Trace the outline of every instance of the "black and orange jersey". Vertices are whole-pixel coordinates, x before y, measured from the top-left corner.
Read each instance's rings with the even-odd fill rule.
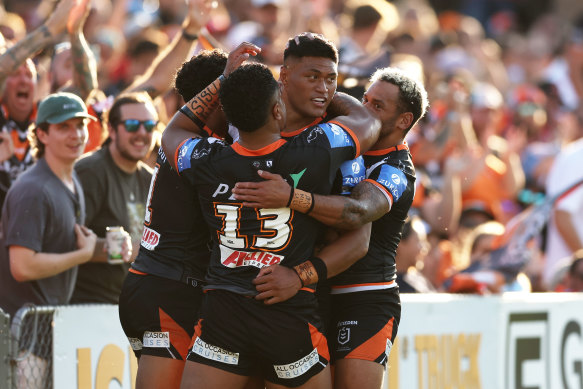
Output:
[[[246,295],[254,295],[258,293],[252,282],[261,267],[276,264],[292,267],[311,257],[315,242],[320,233],[321,224],[307,215],[286,208],[270,209],[244,208],[232,195],[232,189],[237,182],[261,180],[257,173],[259,169],[279,174],[288,180],[295,187],[304,191],[325,194],[330,192],[336,172],[343,161],[355,158],[359,153],[359,143],[350,130],[331,122],[310,127],[291,140],[282,139],[259,150],[249,150],[236,143],[230,146],[222,142],[210,139],[190,139],[184,142],[177,153],[176,165],[180,174],[191,182],[197,189],[203,214],[210,228],[214,243],[206,281],[208,289],[223,289]]]
[[[384,289],[395,286],[396,272],[396,265],[395,261],[396,249],[401,239],[403,226],[415,194],[415,171],[408,148],[405,144],[387,149],[371,151],[364,154],[364,161],[367,169],[365,181],[369,182],[382,191],[390,205],[390,211],[374,222],[373,221],[368,253],[345,271],[332,279],[332,294],[345,293],[366,290]]]
[[[131,269],[162,277],[185,282],[192,284],[194,279],[199,282],[204,279],[210,256],[210,234],[201,212],[195,188],[189,183],[181,178],[171,167],[162,149],[160,147],[148,194],[144,226],[140,249],[137,257]]]

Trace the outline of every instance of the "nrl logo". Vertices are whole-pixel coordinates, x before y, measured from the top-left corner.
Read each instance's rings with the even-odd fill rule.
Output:
[[[338,333],[338,337],[337,339],[338,343],[343,345],[347,343],[350,339],[350,328],[344,327],[343,327],[339,329]]]

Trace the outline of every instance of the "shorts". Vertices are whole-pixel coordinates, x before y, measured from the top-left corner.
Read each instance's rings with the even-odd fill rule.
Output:
[[[198,319],[198,313],[202,300],[203,292],[200,286],[195,287],[178,281],[152,275],[129,272],[122,287],[119,302],[119,314],[121,324],[135,354],[139,358],[142,354],[174,359],[185,360],[194,331],[194,327]]]
[[[211,290],[206,293],[201,310],[201,319],[196,328],[188,360],[218,368],[242,376],[263,376],[267,381],[286,386],[295,387],[303,384],[326,367],[329,361],[328,348],[316,310],[317,304],[313,293],[302,291],[286,302],[268,306],[250,297],[223,290]]]
[[[372,361],[385,366],[393,343],[396,337],[401,314],[401,308],[398,287],[389,289],[375,290],[332,295],[332,325],[328,338],[333,363],[339,359],[348,358]]]

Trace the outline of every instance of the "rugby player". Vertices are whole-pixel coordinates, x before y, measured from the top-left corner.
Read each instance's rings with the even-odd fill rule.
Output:
[[[414,196],[415,173],[410,154],[404,139],[408,132],[424,114],[428,105],[426,92],[422,85],[401,71],[393,68],[385,68],[377,71],[371,78],[372,84],[365,93],[362,104],[380,118],[382,124],[381,133],[377,142],[364,156],[368,178],[356,186],[349,197],[314,195],[314,202],[309,215],[326,224],[338,228],[354,228],[374,220],[368,253],[348,269],[332,279],[332,314],[335,331],[328,335],[334,367],[334,382],[336,388],[381,388],[387,358],[396,335],[400,317],[400,300],[396,283],[395,252],[401,237],[401,231]],[[268,208],[281,206],[289,196],[304,195],[288,185],[281,177],[266,171],[260,171],[259,176],[270,181],[238,183],[233,192],[236,199],[244,201],[243,206]],[[292,204],[291,209],[303,210]],[[268,267],[261,272],[273,272]]]
[[[201,214],[194,188],[172,170],[164,152],[160,148],[147,198],[144,231],[138,256],[132,264],[121,291],[119,307],[121,324],[139,361],[136,384],[140,388],[179,388],[184,364],[194,330],[202,297],[202,286],[210,254],[209,246],[210,234]],[[202,52],[183,64],[176,76],[175,87],[187,102],[224,72],[228,54],[218,50]],[[213,135],[212,127],[217,133],[226,133],[226,122],[223,115],[215,115],[207,120],[203,135]]]
[[[267,68],[261,65],[247,65],[238,69],[222,83],[219,79],[185,105],[173,118],[163,136],[163,147],[166,155],[176,155],[175,163],[179,172],[196,186],[204,216],[213,234],[213,249],[207,277],[201,316],[182,380],[182,388],[242,387],[250,375],[263,374],[268,387],[330,387],[327,347],[315,309],[316,304],[309,272],[322,261],[311,257],[319,228],[315,220],[288,208],[274,209],[244,209],[232,197],[231,190],[237,181],[256,177],[257,168],[294,176],[299,189],[329,193],[337,169],[342,161],[353,158],[373,144],[380,124],[366,109],[358,109],[329,123],[309,128],[290,141],[281,140],[280,132],[285,123],[285,109],[279,86]],[[260,268],[272,263],[280,263],[304,273],[305,288],[285,303],[267,306],[250,297],[257,293],[252,282]],[[232,146],[199,138],[185,140],[184,129],[199,127],[216,104],[216,95],[221,88],[221,103],[229,121],[239,129],[241,139]],[[292,200],[309,208],[310,196]],[[249,44],[249,51],[258,49]]]

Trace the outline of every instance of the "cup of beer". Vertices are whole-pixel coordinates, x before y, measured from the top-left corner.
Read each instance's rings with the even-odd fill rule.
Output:
[[[106,234],[107,256],[107,262],[110,264],[119,264],[123,263],[122,249],[123,243],[126,241],[124,228],[121,226],[111,226],[106,228]]]

